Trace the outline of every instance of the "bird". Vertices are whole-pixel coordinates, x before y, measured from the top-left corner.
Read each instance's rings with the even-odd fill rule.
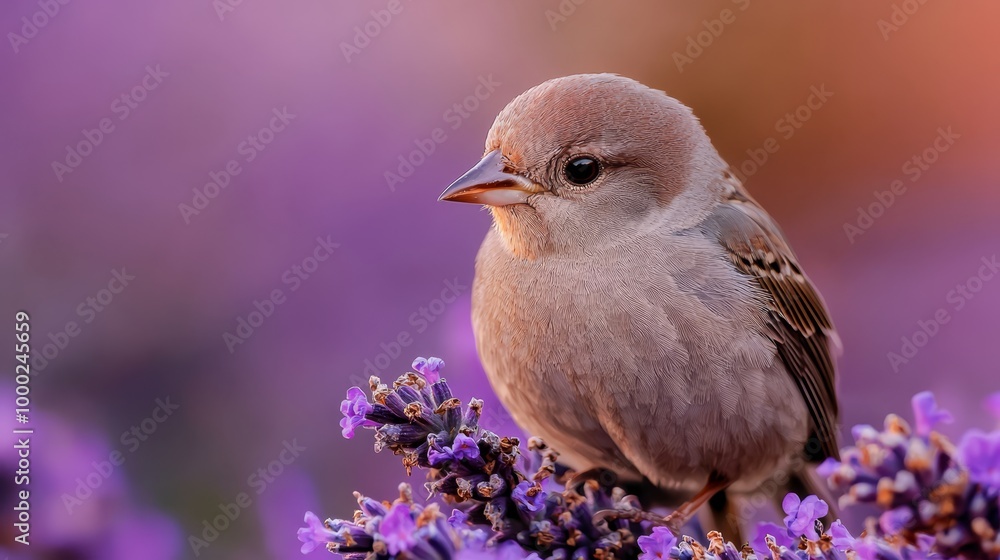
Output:
[[[621,482],[642,483],[688,498],[663,521],[676,532],[708,502],[717,523],[739,532],[733,497],[762,490],[771,479],[780,487],[818,492],[809,467],[827,458],[838,458],[838,407],[835,362],[842,346],[821,295],[805,274],[778,224],[751,196],[715,148],[693,111],[666,93],[617,74],[581,74],[552,79],[523,92],[500,111],[488,133],[483,158],[445,190],[438,200],[485,205],[493,221],[476,257],[472,296],[472,323],[478,355],[494,391],[520,427],[559,452],[560,461],[575,472],[612,472]]]

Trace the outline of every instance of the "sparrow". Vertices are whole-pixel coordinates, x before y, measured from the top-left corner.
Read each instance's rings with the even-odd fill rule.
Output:
[[[584,74],[552,79],[519,95],[500,112],[487,135],[484,158],[446,189],[439,200],[486,205],[494,221],[476,257],[472,301],[472,321],[478,354],[496,394],[525,432],[541,437],[573,471],[611,470],[621,481],[645,481],[660,489],[688,492],[689,499],[667,518],[668,526],[679,527],[720,491],[752,492],[768,479],[784,472],[784,486],[810,486],[807,465],[838,455],[835,359],[841,344],[821,297],[804,272],[776,222],[750,195],[718,153],[692,110],[663,92],[614,74]]]

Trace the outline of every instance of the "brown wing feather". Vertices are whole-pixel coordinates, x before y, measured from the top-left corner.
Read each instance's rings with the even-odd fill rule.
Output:
[[[837,430],[838,406],[836,395],[832,345],[839,345],[834,328],[820,296],[799,267],[795,257],[776,224],[733,177],[727,177],[732,188],[730,195],[703,223],[704,232],[715,237],[728,252],[737,269],[754,278],[769,296],[767,308],[772,332],[768,333],[775,342],[779,356],[794,379],[805,401],[811,417],[812,439],[806,447],[806,456],[812,460],[821,460],[827,457],[838,457]]]

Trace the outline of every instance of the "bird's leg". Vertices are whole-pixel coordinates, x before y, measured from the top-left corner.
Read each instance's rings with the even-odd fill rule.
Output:
[[[680,534],[680,530],[697,512],[702,506],[718,492],[728,487],[731,483],[728,479],[723,476],[713,472],[710,476],[705,486],[690,500],[681,505],[673,512],[664,519],[664,523],[675,535]]]
[[[708,502],[714,525],[714,529],[721,532],[728,540],[734,543],[740,543],[744,542],[740,524],[736,511],[735,503],[733,498],[727,490],[717,492]]]

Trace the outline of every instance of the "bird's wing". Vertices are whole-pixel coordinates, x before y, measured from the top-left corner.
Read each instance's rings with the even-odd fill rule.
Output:
[[[703,231],[722,245],[738,270],[754,279],[767,294],[766,303],[771,337],[788,372],[794,379],[810,412],[812,432],[806,447],[806,455],[811,460],[821,460],[827,457],[838,458],[837,429],[838,407],[835,390],[834,348],[839,352],[839,340],[820,296],[797,264],[797,260],[775,222],[749,195],[735,178],[727,174],[730,191],[726,198],[702,224]]]

